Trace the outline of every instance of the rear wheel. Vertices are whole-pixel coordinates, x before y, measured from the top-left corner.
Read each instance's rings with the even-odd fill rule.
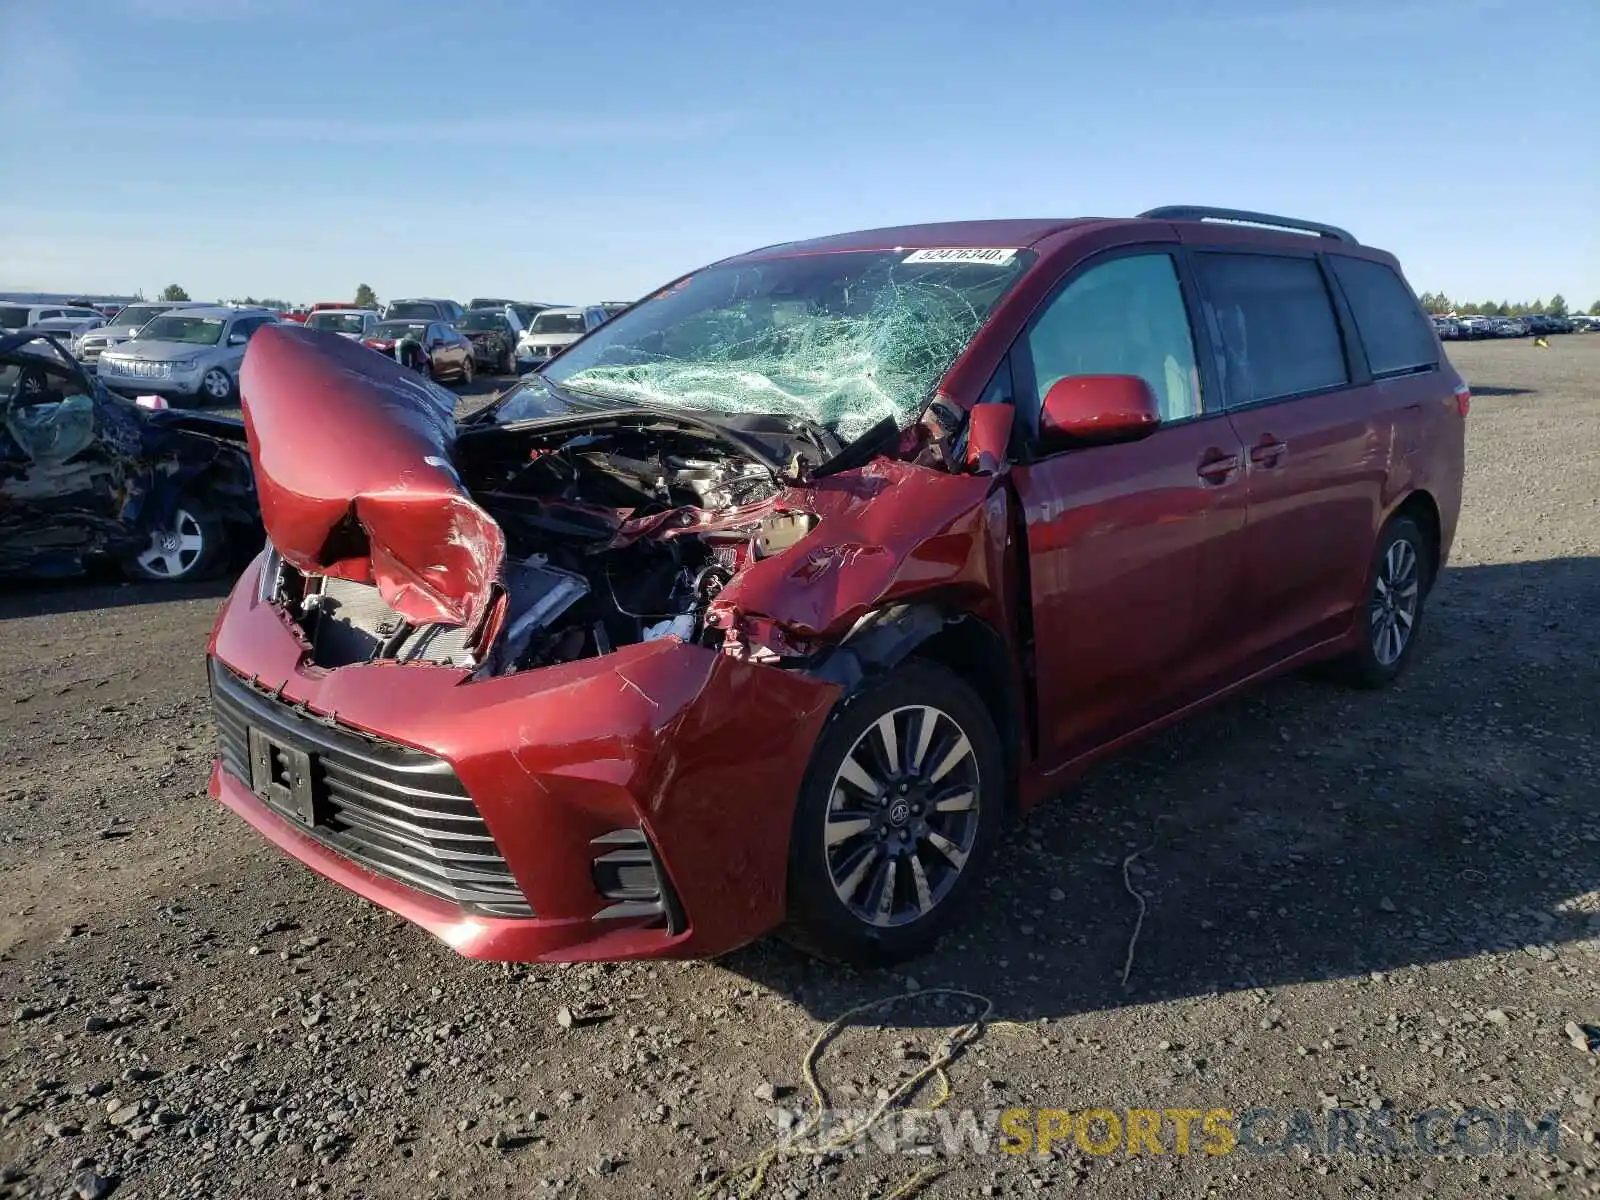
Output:
[[[1347,682],[1359,687],[1376,688],[1390,684],[1404,669],[1413,654],[1422,618],[1424,603],[1433,581],[1431,577],[1432,547],[1430,538],[1412,518],[1402,516],[1391,519],[1381,531],[1369,573],[1367,589],[1357,620],[1360,636],[1358,646],[1336,664],[1339,675]]]
[[[191,497],[183,497],[160,527],[151,529],[148,542],[143,549],[129,556],[122,564],[129,575],[137,579],[154,582],[172,582],[208,578],[225,559],[225,526],[206,505]]]
[[[960,678],[939,665],[913,660],[844,702],[815,748],[792,824],[788,880],[790,935],[806,948],[839,959],[880,963],[913,956],[929,948],[965,905],[984,869],[1002,823],[1007,773],[1000,738],[981,700]]]

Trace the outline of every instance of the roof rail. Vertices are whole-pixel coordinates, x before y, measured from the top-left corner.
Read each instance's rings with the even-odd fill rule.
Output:
[[[1181,221],[1224,221],[1300,231],[1350,244],[1359,244],[1354,236],[1345,230],[1328,224],[1258,212],[1206,206],[1165,206],[1152,209],[1139,214],[1139,218]]]

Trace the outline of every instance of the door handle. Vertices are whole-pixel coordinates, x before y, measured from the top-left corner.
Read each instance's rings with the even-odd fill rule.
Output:
[[[1250,450],[1250,460],[1252,465],[1264,469],[1273,469],[1281,465],[1287,453],[1287,443],[1275,439],[1268,435]]]
[[[1209,449],[1197,467],[1197,473],[1202,482],[1213,485],[1225,483],[1240,467],[1240,457],[1236,454],[1228,454],[1217,448]]]

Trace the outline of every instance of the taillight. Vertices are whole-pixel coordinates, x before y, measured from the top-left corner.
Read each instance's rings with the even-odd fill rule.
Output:
[[[1469,413],[1472,399],[1469,386],[1463,383],[1455,387],[1454,394],[1459,415],[1465,418]]]

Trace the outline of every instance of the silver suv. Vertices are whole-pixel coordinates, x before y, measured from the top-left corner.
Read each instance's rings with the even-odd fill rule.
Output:
[[[239,367],[250,339],[261,326],[280,322],[277,314],[266,309],[207,306],[182,309],[155,317],[129,341],[100,355],[98,375],[107,388],[126,394],[153,394],[205,404],[226,404],[235,399]]]
[[[74,341],[72,349],[79,362],[87,366],[95,365],[106,350],[119,346],[133,338],[142,327],[157,316],[176,309],[209,307],[202,302],[135,302],[123,308],[104,326],[83,333]]]

